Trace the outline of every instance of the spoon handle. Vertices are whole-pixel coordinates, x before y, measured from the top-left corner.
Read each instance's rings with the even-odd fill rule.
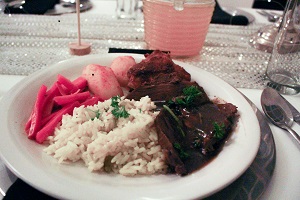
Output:
[[[285,126],[285,129],[290,133],[291,133],[295,140],[300,144],[300,136],[291,128],[287,126]]]

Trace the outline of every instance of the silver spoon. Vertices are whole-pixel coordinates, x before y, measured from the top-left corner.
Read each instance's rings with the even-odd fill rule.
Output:
[[[271,22],[275,22],[279,20],[281,16],[279,15],[270,15],[269,17],[268,15],[268,20]]]
[[[257,11],[258,13],[262,15],[267,17],[269,22],[274,22],[278,21],[281,16],[273,13],[273,14],[267,12],[263,10],[259,11]]]
[[[279,127],[288,131],[293,136],[296,141],[300,144],[300,137],[291,127],[293,123],[293,117],[292,113],[290,109],[286,103],[280,96],[277,91],[271,88],[266,88],[262,93],[261,98],[261,102],[262,108],[267,117],[270,119],[273,124]]]

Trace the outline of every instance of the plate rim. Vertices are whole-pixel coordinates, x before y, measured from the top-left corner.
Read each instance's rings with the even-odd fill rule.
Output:
[[[254,15],[253,15],[250,13],[246,11],[245,10],[230,6],[225,6],[221,8],[223,9],[223,10],[229,14],[233,16],[233,13],[238,13],[235,15],[242,15],[246,17],[248,19],[249,23],[249,24],[254,23],[255,19]]]

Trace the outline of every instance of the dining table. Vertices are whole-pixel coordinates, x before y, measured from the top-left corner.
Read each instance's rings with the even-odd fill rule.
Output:
[[[0,98],[11,90],[16,84],[37,71],[48,67],[53,64],[78,56],[69,54],[68,44],[77,40],[77,22],[75,13],[34,15],[28,14],[3,14],[4,2],[0,2],[0,62]],[[249,42],[250,38],[261,28],[271,24],[266,17],[259,14],[257,9],[237,7],[223,7],[224,10],[232,15],[245,15],[249,21],[249,25],[210,24],[204,46],[199,55],[188,57],[175,57],[174,59],[207,71],[219,77],[231,85],[244,95],[259,113],[263,113],[260,101],[262,91],[267,86],[268,80],[264,74],[271,54],[252,47]],[[81,39],[92,44],[92,50],[90,54],[107,54],[110,48],[123,49],[132,49],[139,50],[148,48],[144,40],[144,32],[142,6],[142,1],[138,2],[140,6],[136,19],[120,19],[115,14],[116,0],[91,0],[92,8],[81,12]],[[262,120],[266,120],[267,124],[271,131],[275,146],[273,153],[271,169],[266,176],[262,172],[256,171],[263,177],[258,176],[254,179],[245,180],[251,187],[251,191],[235,199],[253,199],[272,200],[277,199],[296,200],[300,199],[300,146],[288,132],[275,126],[262,114]],[[0,158],[0,198],[3,198],[8,190],[18,178],[16,172],[8,168]],[[283,95],[294,107],[300,110],[300,94],[294,95]],[[294,123],[292,127],[296,132],[300,133],[300,126]],[[256,170],[261,169],[256,166]]]

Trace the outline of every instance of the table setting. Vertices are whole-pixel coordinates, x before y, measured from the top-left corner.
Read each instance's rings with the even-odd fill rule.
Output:
[[[218,1],[204,0],[206,6],[203,10],[193,13],[194,18],[189,18],[192,11],[188,2],[193,0],[171,2],[169,10],[162,11],[160,6],[164,5],[163,9],[167,9],[166,4],[151,5],[152,0],[132,1],[113,0],[84,0],[75,2],[61,1],[51,1],[47,9],[29,10],[19,9],[22,2],[15,5],[8,1],[0,1],[0,59],[0,101],[2,136],[0,144],[0,198],[5,199],[132,199],[254,199],[300,199],[300,175],[299,171],[300,163],[300,131],[299,120],[300,116],[299,89],[298,81],[299,71],[296,66],[298,59],[298,23],[299,12],[297,0],[291,0],[284,11],[279,11],[230,6],[222,8]],[[83,67],[95,62],[108,67],[112,61],[120,56],[132,56],[138,63],[145,59],[144,54],[151,54],[156,48],[170,54],[172,60],[191,74],[191,78],[204,87],[210,97],[217,97],[237,105],[240,116],[238,126],[224,146],[224,150],[203,168],[186,176],[164,175],[155,175],[147,177],[124,177],[91,172],[77,164],[73,166],[60,164],[44,152],[44,146],[26,138],[24,131],[24,125],[33,107],[37,92],[42,84],[52,86],[59,73],[73,81],[80,75]],[[180,12],[186,14],[186,19],[174,20]],[[160,26],[160,21],[167,21],[169,30],[165,30],[165,25]],[[188,26],[193,20],[202,26]],[[181,33],[189,29],[188,38]],[[201,30],[194,38],[192,31]]]

